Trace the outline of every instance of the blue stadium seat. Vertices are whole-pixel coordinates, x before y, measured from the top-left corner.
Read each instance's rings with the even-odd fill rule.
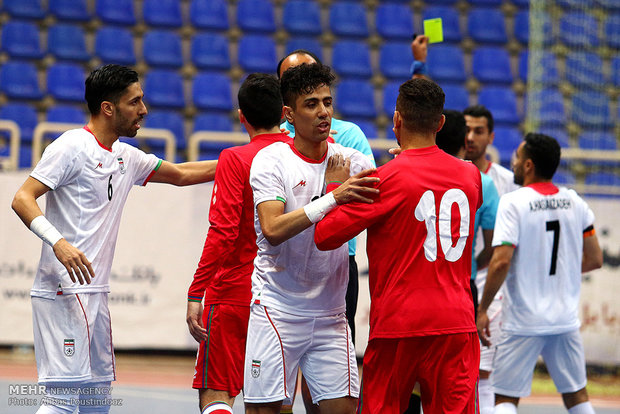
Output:
[[[191,45],[191,59],[195,66],[201,69],[207,69],[228,70],[231,66],[229,51],[229,43],[226,36],[216,33],[199,33],[192,38]]]
[[[396,101],[399,93],[400,82],[395,82],[393,81],[386,84],[383,89],[383,94],[382,107],[384,114],[388,116],[389,119],[391,119],[394,113],[396,105]]]
[[[585,48],[596,47],[599,45],[598,28],[598,22],[594,16],[580,12],[570,12],[565,14],[560,18],[559,27],[559,38],[562,43],[569,47],[578,47]]]
[[[350,1],[332,1],[329,11],[329,26],[331,31],[334,35],[343,37],[347,36],[352,37],[367,37],[369,33],[366,10],[363,4]]]
[[[374,101],[374,92],[371,84],[363,80],[352,79],[350,80],[343,80],[337,85],[335,104],[338,111],[345,117],[376,118],[377,112]]]
[[[434,0],[433,3],[445,5],[453,5],[459,0]]]
[[[576,178],[574,174],[569,171],[562,169],[557,169],[553,177],[552,182],[557,185],[565,186],[569,187],[576,184]]]
[[[21,140],[24,142],[31,142],[34,129],[38,123],[37,112],[31,105],[19,102],[9,102],[0,108],[0,119],[14,121],[19,126],[20,130]],[[8,133],[2,131],[0,135],[8,139]]]
[[[556,139],[562,148],[568,148],[571,146],[569,137],[563,125],[559,125],[555,126],[541,126],[538,131],[543,134],[547,135]]]
[[[150,105],[154,107],[173,108],[181,108],[185,106],[185,101],[183,91],[183,82],[181,77],[176,71],[165,69],[153,69],[147,73],[144,83],[145,98]]]
[[[186,142],[183,117],[175,111],[169,110],[163,110],[151,110],[145,120],[145,127],[167,129],[173,133],[175,137],[177,148],[178,149],[182,150],[186,148]],[[157,148],[161,149],[166,146],[163,140],[147,139],[146,142],[151,149]]]
[[[372,76],[372,72],[370,56],[370,52],[367,44],[363,41],[349,40],[340,40],[333,43],[332,62],[332,66],[335,72],[341,77],[350,77],[369,78]]]
[[[103,22],[103,23],[115,25],[127,25],[132,26],[136,24],[136,19],[135,15],[134,2],[133,0],[96,0],[96,14]]]
[[[219,31],[225,31],[229,29],[228,8],[227,4],[225,0],[192,0],[190,4],[190,21],[193,26],[200,29]]]
[[[1,50],[6,53],[12,58],[18,58],[39,59],[43,57],[43,53],[40,44],[39,32],[36,25],[28,22],[8,21],[2,26],[1,39]]]
[[[513,90],[509,87],[489,86],[480,89],[478,97],[478,103],[487,107],[493,115],[494,121],[498,124],[504,124],[515,125],[520,122],[520,118],[517,107],[517,99]]]
[[[576,86],[602,86],[605,81],[603,71],[603,62],[599,54],[592,52],[575,51],[568,54],[565,61],[565,79]]]
[[[473,53],[472,58],[473,75],[480,81],[484,83],[498,83],[511,84],[513,80],[513,76],[511,72],[510,59],[508,52],[505,48],[492,46],[478,47]]]
[[[239,64],[245,72],[250,73],[255,72],[272,73],[276,67],[278,62],[275,42],[270,36],[262,35],[245,35],[240,38],[238,46],[238,60]]]
[[[275,32],[276,28],[274,9],[272,3],[268,0],[240,0],[237,4],[237,25],[245,32],[270,33]]]
[[[465,69],[464,57],[462,49],[458,46],[448,45],[439,45],[428,48],[427,65],[430,77],[436,81],[441,83],[448,82],[455,82],[462,83],[468,78]]]
[[[609,11],[620,11],[620,3],[616,0],[595,0],[595,2],[598,6],[603,8]]]
[[[376,126],[373,120],[363,119],[349,119],[349,121],[355,123],[362,131],[367,138],[378,138],[378,131]]]
[[[604,37],[608,46],[616,49],[620,49],[620,13],[610,15],[606,20],[604,24]]]
[[[288,54],[296,50],[302,49],[307,50],[311,52],[315,55],[322,61],[323,59],[323,49],[321,45],[317,39],[311,38],[299,37],[289,38],[286,44],[285,49],[285,53]]]
[[[498,150],[501,164],[505,165],[510,163],[512,154],[516,150],[523,140],[523,136],[517,127],[501,126],[494,127],[494,137],[493,145]]]
[[[231,132],[233,131],[233,124],[229,114],[221,113],[210,113],[202,113],[196,116],[194,122],[194,132],[201,131],[208,131]]]
[[[296,35],[316,36],[322,33],[320,10],[318,3],[312,0],[290,0],[283,5],[283,24],[284,28],[288,33]]]
[[[462,36],[460,27],[458,11],[454,7],[442,6],[430,6],[425,9],[423,13],[423,20],[435,18],[442,18],[443,33],[444,41],[447,42],[459,42],[462,40]],[[418,31],[422,33],[422,30]]]
[[[553,52],[544,51],[540,61],[536,66],[542,68],[537,72],[542,83],[547,84],[555,85],[559,83],[559,76],[557,60]],[[528,74],[528,61],[529,55],[527,50],[522,50],[519,55],[519,76],[522,81],[527,82]]]
[[[183,64],[182,45],[180,36],[175,32],[167,30],[151,30],[146,32],[143,39],[143,56],[146,63],[151,66],[169,68],[180,68]]]
[[[233,109],[232,96],[232,91],[231,82],[228,76],[224,74],[204,72],[206,73],[201,73],[194,77],[192,88],[192,98],[195,105],[198,109],[211,111],[215,110],[220,111],[229,111]]]
[[[48,68],[47,73],[47,90],[56,100],[67,101],[83,102],[85,89],[85,74],[83,69],[79,64],[67,63],[55,63]]]
[[[505,17],[501,10],[497,9],[483,8],[473,8],[468,15],[468,33],[471,38],[477,42],[482,43],[502,44],[506,43],[508,39],[506,34]]]
[[[48,33],[48,51],[58,59],[78,61],[87,61],[91,57],[86,47],[86,40],[84,30],[79,25],[65,24],[57,24],[50,27]]]
[[[36,68],[33,64],[25,62],[9,61],[0,66],[0,91],[6,94],[8,98],[25,99],[40,99],[44,96],[39,85]]]
[[[616,87],[620,87],[620,56],[615,56],[617,57],[612,58],[611,65],[611,78],[612,82]]]
[[[134,47],[134,38],[130,31],[124,28],[109,26],[105,26],[98,30],[95,36],[95,55],[99,57],[104,64],[111,63],[125,65],[135,65],[136,61],[136,57]]]
[[[502,3],[503,0],[468,0],[468,3],[474,6],[490,6],[495,7],[495,6],[499,7]]]
[[[445,95],[445,99],[444,108],[449,109],[455,110],[462,111],[470,105],[469,100],[469,95],[467,91],[463,86],[459,85],[454,85],[448,84],[441,86],[443,90]]]
[[[411,39],[413,32],[413,16],[411,8],[409,5],[400,4],[380,3],[375,12],[375,20],[377,33],[385,39]]]
[[[540,120],[541,125],[548,126],[558,126],[565,125],[567,120],[563,97],[559,90],[555,88],[547,88],[533,93],[534,100],[539,106],[538,112],[533,118]]]
[[[579,135],[578,140],[578,144],[579,148],[583,149],[592,150],[604,150],[615,151],[618,149],[616,140],[615,136],[611,133],[604,133],[597,131],[584,131]]]
[[[181,10],[181,3],[177,0],[143,0],[143,19],[146,24],[153,27],[178,28],[183,25]]]
[[[612,172],[593,172],[586,175],[584,182],[587,185],[597,185],[616,186],[620,186],[620,175],[616,174]]]
[[[581,90],[573,95],[572,100],[572,119],[581,126],[587,128],[612,128],[613,122],[610,113],[610,102],[608,96],[601,92],[586,90]]]
[[[46,117],[47,122],[73,123],[77,123],[84,124],[88,121],[85,113],[83,110],[71,105],[64,105],[55,105],[51,107],[47,110]]]
[[[46,12],[42,6],[41,0],[4,0],[2,10],[6,11],[12,18],[31,19],[44,19]]]
[[[511,2],[515,5],[520,8],[528,8],[530,4],[530,0],[512,0]]]
[[[527,45],[529,41],[529,10],[520,10],[515,14],[514,25],[514,36],[522,45]],[[543,36],[542,34],[543,44],[546,46],[550,45],[553,41],[553,34],[551,20],[548,14],[543,12]]]
[[[413,60],[411,53],[410,43],[400,42],[388,42],[383,45],[380,50],[379,65],[382,74],[386,77],[392,79],[402,79],[403,81],[410,78],[410,67]]]
[[[76,21],[81,22],[86,22],[90,21],[92,17],[88,10],[86,0],[49,0],[49,10],[51,14],[60,20]]]

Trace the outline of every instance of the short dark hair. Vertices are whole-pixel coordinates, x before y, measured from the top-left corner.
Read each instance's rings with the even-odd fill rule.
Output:
[[[465,109],[463,112],[464,115],[468,115],[474,117],[485,117],[487,120],[487,124],[489,133],[493,132],[494,126],[494,122],[492,114],[485,106],[481,105],[474,105]]]
[[[406,81],[400,86],[396,104],[396,109],[400,114],[403,120],[403,124],[405,128],[411,131],[416,131],[424,133],[436,133],[441,118],[445,97],[443,90],[435,82],[421,78],[414,78]]]
[[[545,179],[552,179],[553,176],[559,165],[561,156],[561,149],[557,140],[549,136],[539,133],[533,133],[529,132],[524,138],[525,144],[523,147],[525,157],[531,159],[535,167],[535,172],[536,176]]]
[[[315,60],[316,63],[322,64],[321,60],[313,53],[305,49],[296,49],[285,56],[278,62],[276,72],[279,80],[280,76],[280,70],[283,63],[287,58],[293,55],[300,54],[307,55],[311,57]]]
[[[454,156],[458,153],[459,150],[465,146],[466,128],[466,124],[464,116],[461,112],[454,110],[444,110],[445,122],[441,130],[436,134],[436,143],[438,147],[447,153]]]
[[[280,124],[283,104],[279,82],[275,76],[262,73],[253,73],[248,76],[242,84],[238,92],[238,100],[240,109],[247,120],[254,128],[269,129]]]
[[[85,82],[85,98],[89,110],[92,115],[97,115],[100,111],[102,101],[108,101],[117,104],[124,93],[128,86],[139,81],[138,73],[127,67],[114,64],[109,64],[98,68],[91,72]]]
[[[285,105],[292,106],[298,96],[311,93],[319,87],[324,85],[330,87],[336,78],[328,66],[316,63],[314,64],[304,64],[292,67],[283,73],[280,83],[281,91],[283,99]]]

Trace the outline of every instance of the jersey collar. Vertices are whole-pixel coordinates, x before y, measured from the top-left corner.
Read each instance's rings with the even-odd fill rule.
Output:
[[[110,152],[112,152],[112,149],[107,147],[100,142],[95,135],[90,129],[87,124],[82,128],[91,134],[95,139],[99,145],[101,147],[106,150]]]
[[[320,160],[315,160],[307,157],[301,153],[295,148],[293,140],[290,140],[292,141],[286,143],[291,147],[291,148],[293,152],[303,160],[309,163],[314,164],[319,164],[323,163],[327,155],[328,151],[327,149]]]
[[[526,186],[527,187],[531,188],[537,192],[543,195],[551,195],[555,194],[559,192],[559,189],[551,182],[540,182],[536,183],[533,183]]]

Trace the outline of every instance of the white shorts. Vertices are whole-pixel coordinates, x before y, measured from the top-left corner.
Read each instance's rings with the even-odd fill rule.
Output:
[[[55,382],[107,382],[115,379],[115,362],[113,352],[110,318],[107,293],[60,294],[53,300],[32,296],[34,341],[39,383]]]
[[[496,351],[496,344],[501,340],[501,325],[502,293],[502,289],[499,289],[487,311],[490,322],[491,346],[488,347],[480,343],[481,356],[480,357],[480,371],[493,372],[493,362]],[[475,282],[478,289],[479,301],[481,300],[488,269],[488,268],[478,271]]]
[[[263,403],[279,401],[289,402],[293,394],[299,366],[307,381],[314,404],[323,400],[349,396],[357,398],[359,394],[359,381],[356,357],[350,334],[350,330],[344,313],[325,317],[305,317],[289,314],[254,303],[251,308],[246,349],[244,373],[244,402],[249,403]]]
[[[584,349],[579,331],[575,330],[568,333],[544,336],[521,336],[504,333],[502,342],[498,344],[494,368],[491,378],[495,394],[505,395],[511,397],[524,397],[530,395],[533,372],[539,355],[541,355],[558,391],[562,393],[570,393],[575,392],[585,387],[587,382]]]

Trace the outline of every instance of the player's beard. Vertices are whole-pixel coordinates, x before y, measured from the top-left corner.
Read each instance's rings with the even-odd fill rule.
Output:
[[[131,137],[135,137],[138,130],[133,126],[137,123],[141,122],[142,116],[132,121],[126,117],[117,109],[115,109],[115,132],[118,136]]]
[[[513,180],[515,184],[522,186],[524,182],[523,172],[521,167],[515,165],[513,168],[513,174],[514,172]]]

